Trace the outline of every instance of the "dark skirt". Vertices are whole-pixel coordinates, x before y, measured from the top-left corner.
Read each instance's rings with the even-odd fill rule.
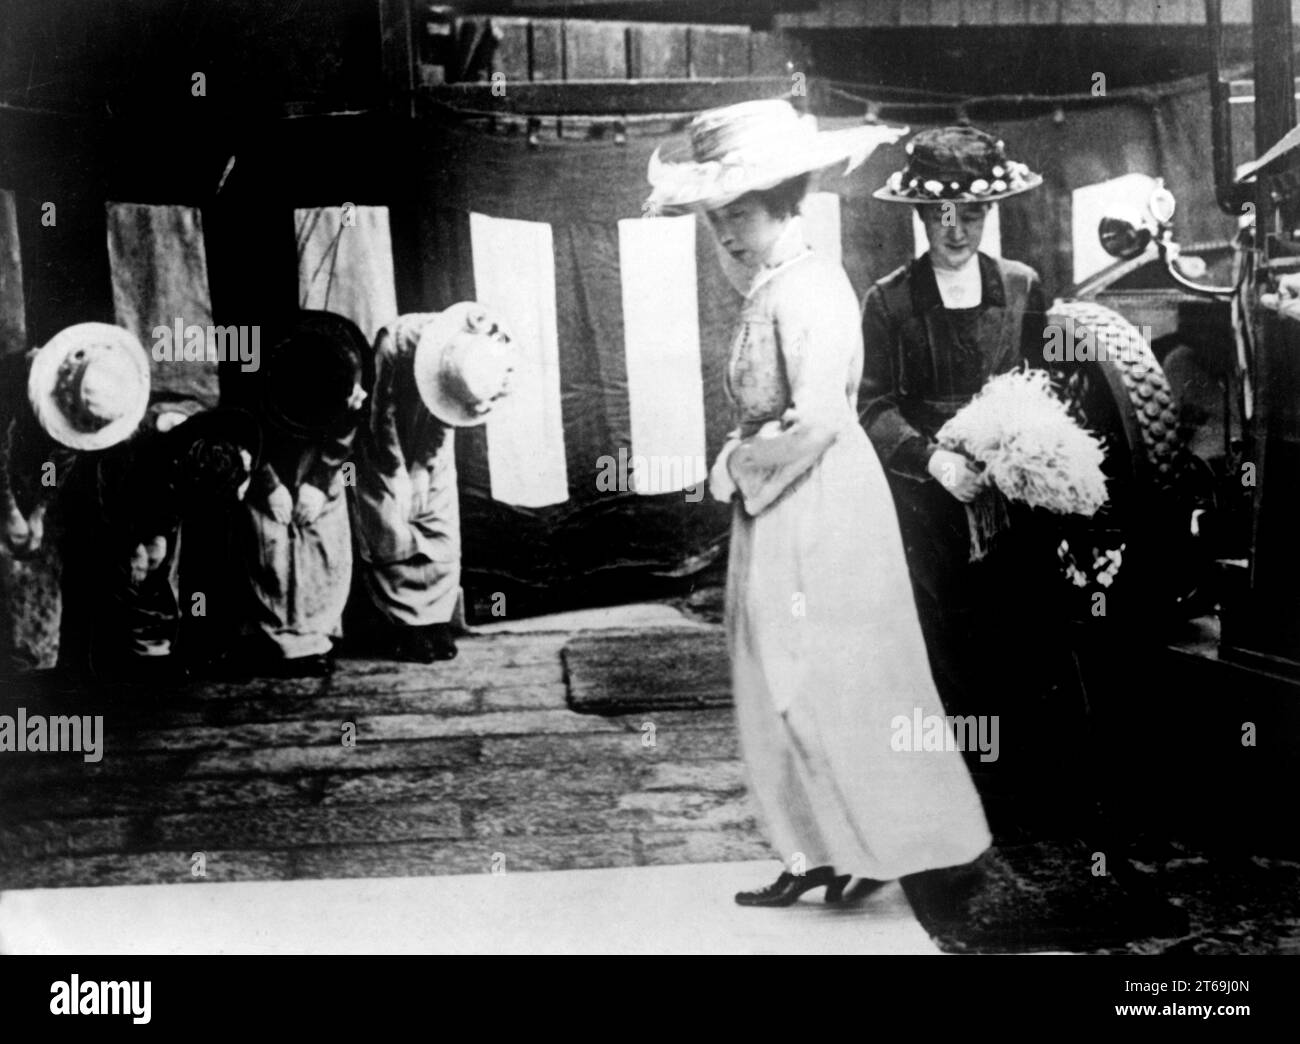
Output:
[[[1084,702],[1072,646],[1075,630],[1055,550],[1061,536],[1057,518],[1012,505],[1010,523],[996,538],[985,558],[972,563],[970,530],[965,507],[934,480],[923,483],[895,480],[894,493],[920,620],[935,681],[948,714],[999,715],[1004,762],[993,769],[1001,774],[1041,762],[1061,740],[1047,732],[1050,723],[1077,718]],[[984,764],[977,769],[988,775],[991,766]]]

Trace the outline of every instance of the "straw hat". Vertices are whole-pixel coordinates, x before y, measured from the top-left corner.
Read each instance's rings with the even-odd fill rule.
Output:
[[[467,301],[455,304],[438,314],[423,327],[414,357],[414,377],[420,397],[432,414],[446,424],[461,427],[482,424],[510,391],[510,377],[519,358],[513,340],[498,317],[482,304]]]
[[[910,160],[905,168],[892,174],[885,185],[873,194],[876,199],[906,204],[992,202],[1027,191],[1040,185],[1043,178],[1022,163],[1006,159],[1003,142],[990,134],[972,127],[952,126],[921,131],[905,147]]]
[[[148,356],[137,338],[127,330],[109,324],[90,322],[66,327],[33,355],[28,378],[28,397],[40,426],[59,443],[77,450],[101,450],[126,440],[136,429],[145,415],[149,399],[150,373]]]
[[[701,113],[690,124],[690,155],[660,157],[661,149],[656,149],[648,164],[648,178],[653,190],[642,209],[648,215],[679,212],[694,208],[715,209],[753,191],[767,190],[795,177],[844,162],[846,174],[863,162],[878,145],[897,141],[908,129],[874,124],[832,131],[818,131],[815,116],[801,115],[785,100],[765,100],[740,103]]]

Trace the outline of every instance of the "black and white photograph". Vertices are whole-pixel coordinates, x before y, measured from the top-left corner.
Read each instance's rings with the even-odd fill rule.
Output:
[[[1199,959],[1300,953],[1300,310],[1300,1],[1238,0],[0,0],[0,953],[28,959],[186,955],[1090,955],[1128,958],[1109,986],[1077,987],[1103,1015],[1219,1020],[1265,1010],[1248,961],[1197,973]],[[40,1012],[151,1021],[147,966],[60,962],[22,1000]]]

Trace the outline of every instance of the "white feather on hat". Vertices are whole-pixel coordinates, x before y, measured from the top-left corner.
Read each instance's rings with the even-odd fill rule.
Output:
[[[647,176],[653,190],[642,208],[648,216],[697,208],[710,209],[722,206],[750,192],[769,189],[795,177],[845,162],[845,175],[861,164],[878,146],[899,140],[909,129],[875,124],[830,131],[818,131],[816,117],[800,114],[785,100],[766,100],[741,103],[708,111],[695,118],[690,127],[691,159],[662,159],[658,148],[649,160]]]

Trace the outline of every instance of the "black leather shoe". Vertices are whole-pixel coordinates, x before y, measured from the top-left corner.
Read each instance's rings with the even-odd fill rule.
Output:
[[[428,643],[424,640],[423,629],[414,627],[401,627],[392,634],[390,642],[386,651],[391,658],[400,662],[431,664],[433,658]]]
[[[436,624],[423,627],[403,627],[392,637],[391,654],[395,660],[426,664],[455,658],[458,652],[449,624]]]
[[[277,677],[288,678],[326,677],[334,671],[334,661],[331,654],[319,654],[280,660],[274,672]]]
[[[761,889],[736,893],[735,902],[741,906],[781,907],[793,905],[804,892],[822,886],[826,886],[825,903],[835,903],[841,900],[845,885],[850,881],[850,875],[836,876],[832,867],[822,866],[811,870],[799,877],[784,871],[774,884]]]
[[[454,659],[459,654],[450,625],[446,623],[432,625],[426,629],[426,641],[430,650],[433,660],[438,661]]]

